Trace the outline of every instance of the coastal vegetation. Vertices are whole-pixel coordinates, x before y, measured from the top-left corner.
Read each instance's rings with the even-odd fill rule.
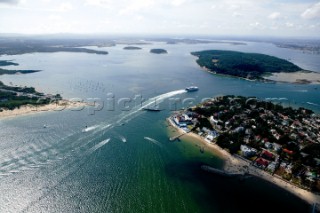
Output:
[[[42,53],[65,52],[75,52],[95,54],[100,54],[105,55],[109,53],[106,51],[94,50],[82,47],[89,46],[102,46],[114,44],[103,41],[96,41],[76,39],[70,40],[65,40],[59,39],[53,40],[47,39],[49,40],[36,40],[20,39],[16,39],[10,38],[12,39],[0,39],[0,55],[15,55],[40,52]]]
[[[150,53],[159,54],[167,54],[168,53],[167,50],[163,49],[152,49],[151,48]]]
[[[134,46],[127,46],[122,49],[126,50],[141,50],[142,48]]]
[[[46,95],[42,93],[37,92],[34,87],[26,87],[8,86],[4,84],[0,81],[0,112],[4,110],[12,110],[16,108],[19,108],[24,105],[28,105],[38,106],[48,104],[54,101],[57,101],[62,99],[60,95],[59,94],[55,95]]]
[[[0,66],[17,66],[18,64],[8,60],[0,60]]]
[[[40,72],[40,70],[9,70],[0,68],[0,75],[4,75],[5,74],[9,75],[20,74],[28,74],[38,72]]]
[[[263,75],[272,73],[289,72],[295,72],[300,71],[303,69],[286,60],[271,56],[263,54],[251,53],[246,53],[233,51],[215,50],[206,50],[208,51],[192,52],[191,54],[198,57],[197,62],[200,66],[218,74],[228,75],[238,77],[249,79],[258,79],[262,80]]]
[[[72,47],[54,47],[44,46],[40,46],[34,45],[36,46],[30,46],[12,47],[6,48],[4,47],[0,48],[0,55],[4,54],[11,55],[16,55],[30,53],[34,53],[39,52],[44,53],[63,52],[74,52],[83,53],[100,54],[105,55],[109,53],[106,51],[101,51],[84,48]]]
[[[320,192],[320,171],[319,167],[320,163],[320,116],[308,109],[287,107],[267,101],[259,100],[254,97],[228,96],[221,96],[206,101],[196,106],[180,112],[172,116],[171,119],[177,126],[183,129],[187,132],[191,131],[199,135],[208,143],[215,144],[240,158],[244,158],[251,162],[250,164],[257,168],[269,173],[274,176],[290,182],[302,188],[317,192]]]
[[[62,100],[61,94],[53,95],[46,95],[42,93],[38,92],[32,87],[27,87],[9,86],[0,81],[0,112],[7,110],[11,110],[18,109],[22,106],[30,105],[33,106],[41,106],[45,105]],[[39,70],[11,70],[0,68],[0,75],[9,74],[9,75],[16,74],[27,74],[41,71]],[[7,60],[0,60],[0,66],[17,66],[20,64]]]
[[[7,75],[22,74],[26,74],[38,72],[41,70],[11,70],[0,68],[0,75],[9,74]],[[15,63],[11,61],[5,60],[0,60],[0,67],[3,66],[16,66],[20,64],[16,63]]]

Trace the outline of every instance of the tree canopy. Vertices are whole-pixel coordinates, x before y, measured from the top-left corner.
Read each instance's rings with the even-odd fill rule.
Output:
[[[303,69],[286,60],[282,59],[276,57],[263,54],[251,53],[244,53],[235,51],[213,50],[206,50],[208,51],[192,52],[191,54],[198,57],[197,63],[202,67],[204,67],[219,74],[222,74],[251,79],[261,79],[263,74],[269,73],[290,72],[295,72],[300,71]]]

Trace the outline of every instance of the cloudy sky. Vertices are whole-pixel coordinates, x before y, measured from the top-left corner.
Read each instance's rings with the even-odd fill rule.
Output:
[[[152,34],[173,34],[234,35],[303,36],[320,37],[320,0],[0,0],[0,33],[16,33],[39,34],[62,33],[108,33],[113,34],[117,33]]]

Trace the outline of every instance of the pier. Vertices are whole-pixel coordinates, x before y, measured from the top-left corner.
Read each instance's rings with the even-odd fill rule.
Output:
[[[173,137],[170,137],[169,140],[172,141],[176,141],[174,140],[178,139],[184,135],[190,132],[190,131],[186,132],[185,132]]]
[[[245,173],[231,173],[218,169],[205,165],[202,165],[201,168],[203,170],[211,173],[216,174],[227,177],[232,177],[240,175],[245,175]]]

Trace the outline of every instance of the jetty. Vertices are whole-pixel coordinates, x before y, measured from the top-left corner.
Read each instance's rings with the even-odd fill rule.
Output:
[[[190,132],[189,130],[188,132],[184,132],[176,136],[172,137],[169,138],[170,141],[176,141],[174,140],[178,139],[184,135]]]
[[[217,169],[206,165],[202,165],[201,168],[203,170],[211,173],[221,175],[219,176],[232,177],[241,175],[245,175],[245,173],[233,173],[227,172],[223,170]]]

